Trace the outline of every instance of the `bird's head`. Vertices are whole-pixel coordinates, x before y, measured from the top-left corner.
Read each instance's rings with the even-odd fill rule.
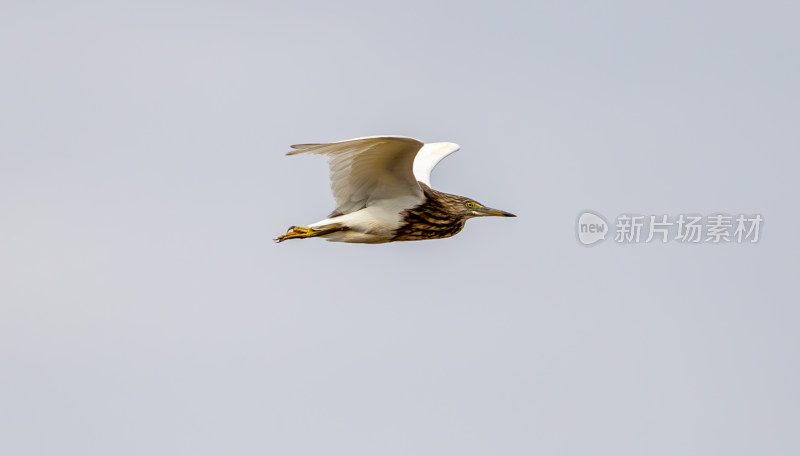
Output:
[[[513,217],[517,215],[501,210],[487,207],[473,200],[466,198],[461,198],[459,212],[465,219],[468,218],[488,216]]]

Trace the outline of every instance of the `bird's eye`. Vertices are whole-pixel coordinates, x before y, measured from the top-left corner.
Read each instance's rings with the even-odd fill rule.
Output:
[[[468,208],[473,209],[475,208],[475,203],[471,202],[467,202],[466,205]]]

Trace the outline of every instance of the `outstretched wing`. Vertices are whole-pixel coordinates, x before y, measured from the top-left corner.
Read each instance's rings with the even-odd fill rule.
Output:
[[[453,143],[441,142],[443,143],[433,143],[425,144],[418,152],[413,165],[413,172],[417,181],[422,182],[431,188],[430,178],[430,174],[434,167],[443,159],[454,152],[458,151],[461,147]]]
[[[330,169],[331,187],[337,206],[335,213],[346,214],[359,210],[376,201],[413,197],[422,201],[423,193],[414,174],[414,159],[424,144],[412,138],[388,136],[360,138],[328,144],[306,144],[292,146],[293,150],[286,155],[306,154],[325,155],[328,159]]]

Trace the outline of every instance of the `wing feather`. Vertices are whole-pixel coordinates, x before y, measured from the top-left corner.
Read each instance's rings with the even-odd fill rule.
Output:
[[[330,169],[331,187],[337,207],[334,213],[345,214],[359,210],[379,200],[411,198],[421,202],[424,196],[414,174],[414,159],[424,144],[412,138],[391,136],[360,138],[328,144],[306,144],[290,146],[294,149],[286,155],[306,154],[325,155],[328,159]]]
[[[443,142],[441,143],[433,143],[425,144],[418,152],[413,165],[413,172],[417,181],[422,182],[431,188],[430,175],[432,170],[440,161],[449,155],[459,150],[460,146],[454,143]]]

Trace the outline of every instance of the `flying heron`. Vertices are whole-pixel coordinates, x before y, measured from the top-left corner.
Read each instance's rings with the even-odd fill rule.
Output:
[[[441,160],[461,148],[455,143],[435,143],[425,144],[413,138],[393,136],[359,138],[327,144],[310,144],[294,145],[287,155],[310,154],[327,156],[330,168],[331,186],[337,208],[325,219],[305,227],[291,226],[286,234],[277,238],[276,242],[300,238],[323,237],[330,241],[357,243],[377,243],[446,238],[461,232],[468,218],[484,216],[516,217],[511,213],[487,207],[471,199],[432,190],[430,182],[430,172]]]

